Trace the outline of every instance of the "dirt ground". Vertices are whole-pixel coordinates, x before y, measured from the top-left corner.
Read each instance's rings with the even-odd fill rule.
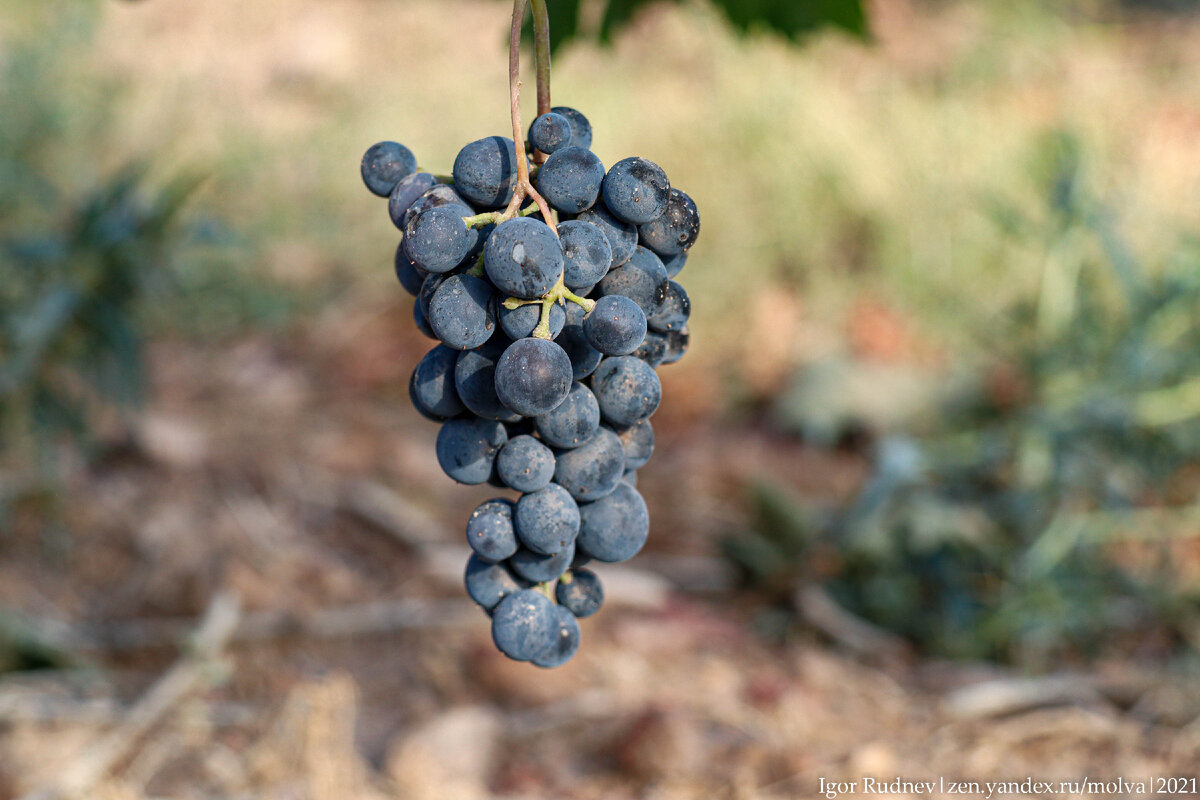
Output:
[[[128,436],[114,434],[99,468],[75,473],[58,510],[60,535],[44,528],[45,508],[25,509],[0,558],[0,596],[41,638],[77,655],[71,669],[0,678],[0,797],[207,798],[784,798],[817,796],[821,780],[998,779],[1195,775],[1200,769],[1200,691],[1179,679],[1112,664],[1092,672],[1023,679],[994,667],[916,662],[905,653],[799,633],[791,641],[771,644],[753,634],[753,615],[732,594],[711,543],[738,520],[737,491],[752,474],[783,475],[799,491],[835,498],[852,490],[864,472],[858,456],[822,454],[752,424],[719,428],[691,409],[689,364],[667,368],[657,454],[643,481],[655,517],[650,546],[628,567],[601,568],[610,600],[583,628],[584,646],[572,664],[551,672],[508,661],[490,646],[486,619],[461,594],[461,519],[493,490],[452,486],[431,457],[435,427],[412,413],[394,375],[426,348],[396,302],[342,305],[284,335],[248,337],[214,353],[172,342],[155,346],[156,399]]]

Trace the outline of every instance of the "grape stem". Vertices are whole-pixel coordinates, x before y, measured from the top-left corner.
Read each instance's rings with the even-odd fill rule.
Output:
[[[484,262],[486,245],[485,248],[481,250],[474,264],[467,270],[466,274],[470,275],[477,278],[484,278]]]
[[[463,217],[463,221],[468,228],[484,227],[490,224],[498,224],[506,219],[504,212],[484,212],[473,216]],[[530,216],[534,214],[539,213],[540,209],[536,204],[532,204],[519,211],[518,216]]]
[[[565,304],[567,301],[575,303],[590,312],[595,305],[595,301],[575,294],[565,286],[564,278],[561,274],[554,286],[544,295],[540,298],[534,299],[526,299],[514,297],[507,298],[503,304],[505,308],[511,311],[522,306],[537,303],[541,304],[541,312],[539,322],[531,335],[536,338],[552,339],[549,320],[552,308],[555,303]]]
[[[550,64],[549,16],[546,0],[530,0],[533,17],[534,49],[536,65],[537,99],[537,116],[549,113],[551,109],[550,88],[551,69]],[[543,163],[547,157],[545,153],[535,150],[532,157],[536,165]]]
[[[514,143],[524,143],[524,136],[520,106],[520,54],[521,34],[526,4],[533,2],[535,18],[535,55],[538,51],[536,39],[539,28],[548,42],[548,16],[544,0],[514,0],[512,24],[510,32],[509,71],[510,107]],[[531,182],[528,160],[521,147],[515,149],[517,165],[517,179],[514,185],[512,199],[502,215],[501,221],[511,219],[517,215],[525,198],[531,199],[543,213],[543,218],[557,237],[554,218],[547,203]],[[545,102],[549,104],[549,56],[547,47],[540,48],[545,51],[544,59],[545,75],[543,80],[541,59],[539,61],[538,86],[540,104],[544,92]]]
[[[514,141],[517,164],[517,179],[513,188],[513,197],[507,208],[497,216],[489,217],[488,222],[500,223],[521,214],[526,216],[540,210],[544,221],[557,238],[556,218],[545,200],[533,185],[520,111],[520,44],[526,4],[532,7],[536,69],[538,116],[551,110],[550,78],[549,14],[546,0],[514,0],[512,24],[510,34],[509,69],[510,107]],[[551,339],[549,318],[555,303],[574,302],[590,312],[596,302],[577,295],[565,287],[564,274],[560,275],[554,286],[541,298],[529,300],[511,297],[503,303],[510,310],[532,303],[541,304],[540,319],[532,334],[535,338]],[[534,148],[532,155],[536,172],[547,156]],[[535,204],[524,210],[519,210],[526,196]],[[478,215],[467,220],[468,227],[476,220],[490,215]]]

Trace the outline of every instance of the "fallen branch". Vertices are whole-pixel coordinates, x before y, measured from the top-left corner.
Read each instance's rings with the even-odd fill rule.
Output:
[[[901,638],[849,612],[840,605],[820,586],[810,585],[798,590],[794,597],[795,607],[804,621],[846,649],[858,656],[881,660],[906,660],[911,654],[911,646]]]
[[[229,644],[292,638],[328,639],[415,629],[420,630],[462,626],[479,621],[478,609],[466,600],[431,601],[419,599],[401,599],[372,602],[298,612],[283,610],[266,610],[243,614],[228,638]],[[56,643],[77,652],[122,653],[173,646],[181,640],[192,625],[190,620],[166,619],[162,620],[132,620],[74,632],[56,637]]]
[[[137,743],[178,704],[197,689],[208,684],[211,678],[213,664],[219,657],[237,626],[240,618],[240,605],[236,595],[221,592],[212,599],[190,643],[190,648],[128,711],[117,727],[94,743],[66,768],[56,783],[25,795],[24,800],[55,800],[87,796],[121,761],[128,757]]]
[[[946,715],[959,720],[973,720],[1000,717],[1049,707],[1067,705],[1104,705],[1103,698],[1086,675],[1058,675],[1032,678],[1003,678],[979,682],[949,692],[943,699],[942,705]]]
[[[340,510],[385,533],[404,546],[418,550],[452,538],[440,522],[393,490],[377,482],[369,480],[358,480],[348,484],[342,492],[339,502]]]

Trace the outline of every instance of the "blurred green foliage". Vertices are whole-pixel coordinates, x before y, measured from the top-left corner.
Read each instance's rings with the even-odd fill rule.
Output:
[[[158,192],[142,192],[142,171],[131,167],[81,197],[68,200],[52,195],[46,199],[59,209],[62,218],[51,227],[0,231],[7,278],[0,292],[0,349],[5,354],[0,371],[0,413],[7,431],[27,430],[35,436],[40,454],[51,452],[47,445],[65,433],[82,442],[87,432],[87,422],[96,404],[123,407],[138,405],[145,389],[143,335],[138,317],[139,307],[163,284],[165,259],[174,242],[170,225],[193,183],[183,179]]]
[[[1186,239],[1154,270],[1141,263],[1122,240],[1110,212],[1095,198],[1074,137],[1059,133],[1047,137],[1037,166],[1051,212],[1032,219],[1019,208],[996,204],[996,217],[1013,235],[1045,243],[1045,264],[1039,293],[1012,310],[991,334],[995,365],[977,391],[941,410],[939,428],[917,439],[894,435],[878,442],[871,476],[850,505],[822,518],[784,493],[760,487],[752,494],[753,530],[727,539],[726,551],[758,592],[789,603],[797,582],[819,581],[849,610],[909,638],[931,653],[955,657],[1000,659],[1036,668],[1118,652],[1166,655],[1186,649],[1200,614],[1200,574],[1186,556],[1200,551],[1200,506],[1194,502],[1200,474],[1200,240]]]
[[[865,36],[867,32],[865,11],[861,0],[711,0],[736,30],[743,34],[768,30],[794,42],[820,28],[827,26],[834,27],[858,36]],[[555,50],[572,40],[593,37],[602,43],[609,43],[619,31],[630,24],[641,10],[663,0],[605,0],[598,27],[592,32],[581,29],[581,4],[586,0],[547,0],[551,26],[551,49]]]
[[[232,272],[227,246],[234,240],[219,222],[179,213],[201,178],[182,170],[173,177],[155,177],[154,156],[133,158],[115,121],[120,86],[90,74],[84,59],[97,23],[95,3],[55,4],[58,13],[29,21],[29,33],[7,44],[0,66],[0,180],[7,189],[0,193],[0,438],[0,456],[36,489],[39,475],[53,478],[57,443],[68,441],[86,451],[96,422],[105,415],[117,417],[142,403],[147,387],[144,347],[150,330],[204,325],[232,307],[254,311],[257,298],[274,295],[259,277],[252,290]]]
[[[0,117],[7,121],[0,133],[0,173],[14,190],[0,196],[0,254],[5,279],[0,284],[0,416],[4,434],[0,446],[24,459],[52,453],[51,443],[66,435],[82,442],[97,406],[136,406],[144,390],[143,337],[137,316],[140,304],[164,282],[166,257],[176,238],[170,223],[195,182],[179,180],[159,191],[146,191],[143,166],[129,166],[106,178],[80,174],[64,175],[64,147],[78,142],[74,136],[102,131],[103,115],[97,107],[87,125],[73,127],[86,110],[70,107],[60,91],[57,55],[86,41],[91,25],[90,14],[71,15],[38,41],[21,43],[9,50],[0,68]]]

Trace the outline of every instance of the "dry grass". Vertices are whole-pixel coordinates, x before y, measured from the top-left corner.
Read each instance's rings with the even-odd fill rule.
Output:
[[[1061,128],[1081,137],[1091,179],[1116,211],[1122,229],[1151,260],[1173,246],[1176,232],[1199,224],[1200,158],[1192,144],[1200,124],[1200,75],[1191,27],[1180,22],[1158,28],[1061,21],[1033,4],[952,4],[934,13],[906,1],[876,4],[877,45],[868,48],[831,34],[800,50],[769,39],[736,40],[702,8],[651,12],[611,50],[577,47],[556,60],[555,98],[585,110],[595,123],[597,152],[607,164],[634,152],[655,159],[700,202],[706,231],[687,274],[690,288],[706,300],[696,310],[697,352],[728,357],[754,297],[781,283],[800,289],[799,312],[779,320],[793,344],[786,358],[810,357],[841,348],[840,328],[861,298],[897,306],[953,349],[966,349],[990,316],[1037,284],[1045,243],[1007,235],[987,208],[998,198],[1037,218],[1044,212],[1036,168],[1045,135]],[[168,146],[180,158],[215,165],[218,176],[208,195],[218,206],[265,229],[271,273],[302,284],[338,269],[365,276],[370,291],[387,281],[385,264],[393,233],[356,179],[356,157],[368,142],[389,136],[409,143],[430,169],[446,169],[461,143],[506,129],[504,4],[453,0],[396,3],[330,2],[191,3],[162,0],[110,7],[100,39],[100,70],[128,79],[120,117],[131,149]]]
[[[607,607],[584,624],[584,648],[569,666],[549,673],[509,661],[493,650],[483,614],[433,610],[412,628],[385,624],[360,635],[276,624],[267,638],[237,636],[224,658],[208,667],[211,685],[179,696],[86,796],[105,798],[431,798],[813,798],[818,779],[942,775],[985,780],[1038,776],[1193,774],[1200,766],[1200,698],[1188,682],[1115,664],[1090,675],[1065,676],[1078,691],[1017,684],[990,687],[986,680],[1013,677],[993,667],[895,662],[870,666],[806,637],[771,645],[751,633],[751,612],[722,596],[710,600],[610,581]],[[368,475],[431,517],[435,544],[456,545],[463,513],[489,490],[450,485],[430,460],[433,427],[408,412],[389,375],[421,344],[392,325],[397,314],[361,306],[330,314],[290,340],[256,336],[218,355],[167,343],[154,350],[159,396],[135,438],[94,472],[75,476],[60,524],[73,533],[56,559],[47,557],[44,525],[36,514],[17,517],[0,564],[0,591],[6,605],[37,621],[46,635],[67,628],[96,643],[82,649],[82,670],[0,679],[0,797],[21,797],[70,773],[107,733],[127,726],[142,697],[173,662],[172,635],[142,624],[116,639],[109,632],[118,621],[188,620],[219,591],[235,591],[251,616],[274,612],[312,620],[329,611],[441,598],[463,605],[454,566],[435,564],[344,507],[345,486]],[[797,487],[826,498],[852,489],[862,473],[857,458],[823,455],[749,428],[730,429],[724,438],[686,420],[663,417],[656,468],[642,476],[655,520],[650,546],[635,566],[678,554],[702,555],[737,510],[721,490],[764,468],[796,476]]]

